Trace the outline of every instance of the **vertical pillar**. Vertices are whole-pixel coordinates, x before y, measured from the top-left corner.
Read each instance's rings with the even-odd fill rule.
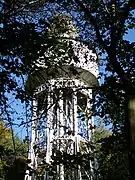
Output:
[[[74,124],[74,133],[75,139],[74,152],[76,156],[79,151],[79,141],[78,136],[79,138],[78,133],[78,119],[77,104],[77,94],[76,89],[73,89],[73,110]],[[81,174],[80,167],[77,163],[76,165],[75,174],[74,172],[75,178],[74,176],[75,180],[81,180]]]
[[[90,90],[92,89],[88,90],[87,106],[88,112],[88,125],[87,129],[88,133],[88,137],[89,141],[92,141],[93,139],[93,129],[90,128],[94,126],[94,120],[92,116],[91,118],[91,105],[90,101],[92,98],[92,90]]]
[[[76,89],[73,89],[73,111],[74,125],[74,131],[76,138],[78,134],[78,125],[77,112],[77,94]],[[80,150],[78,148],[77,146],[77,150]]]
[[[59,99],[59,120],[60,130],[60,134],[59,132],[61,138],[64,134],[64,124],[65,126],[64,122],[64,118],[63,113],[64,113],[63,104],[63,94],[62,90],[60,90]]]
[[[94,119],[91,115],[91,105],[90,101],[92,98],[92,89],[89,89],[88,93],[90,93],[88,95],[87,106],[89,113],[88,126],[88,130],[89,142],[92,143],[93,143],[93,139],[94,129],[93,130],[94,123]],[[93,178],[93,167],[91,159],[90,161],[90,168],[91,172],[90,179],[92,180]],[[92,126],[92,130],[91,128]]]
[[[29,166],[33,169],[35,169],[37,165],[36,157],[35,152],[33,147],[34,147],[36,141],[37,127],[37,123],[36,125],[37,121],[37,102],[35,98],[32,103],[33,108],[32,111],[32,121],[31,128],[32,126],[31,133],[31,141],[29,153],[29,157],[27,158],[31,159],[31,162]],[[30,171],[28,170],[26,171],[25,180],[32,180],[32,176],[30,175]]]
[[[49,163],[50,163],[50,158],[52,154],[52,144],[51,142],[53,138],[53,131],[52,127],[53,119],[52,112],[53,114],[52,109],[52,104],[53,106],[52,102],[53,104],[52,100],[51,93],[48,93],[48,98],[47,113],[47,121],[46,119],[47,127],[46,133],[47,137],[47,143],[46,158],[46,162]]]
[[[66,97],[65,100],[65,126],[68,128],[69,121],[68,118],[68,102]],[[67,132],[68,129],[65,131]]]
[[[56,138],[56,144],[57,142],[56,146],[57,150],[60,150],[60,139],[59,141],[60,133],[60,114],[59,110],[60,112],[59,107],[59,103],[56,102],[55,107],[56,105],[56,125],[57,129]],[[57,165],[57,175],[56,180],[59,180],[60,178],[60,165]],[[56,93],[57,97],[56,96],[57,100],[59,97],[58,93],[57,95]]]
[[[35,160],[36,156],[34,150],[34,148],[33,148],[36,142],[37,134],[37,102],[35,98],[33,101],[33,109],[32,124],[32,132],[31,147],[31,152],[32,150],[31,157],[31,162],[32,168],[36,168],[33,166],[37,166],[36,162],[36,158]]]
[[[63,92],[64,91],[60,90],[59,99],[59,126],[60,124],[59,129],[60,133],[59,131],[59,136],[60,138],[64,138],[64,119],[63,112],[64,114],[63,110],[64,112],[63,105]],[[64,180],[64,165],[62,164],[59,165],[60,176],[59,180]],[[59,143],[60,151],[61,151],[65,150],[63,148],[63,139],[60,139],[59,141],[60,145]]]
[[[68,107],[70,112],[69,116],[69,120],[70,128],[73,135],[74,132],[74,112],[73,99],[73,93],[71,96],[71,102],[69,98]]]

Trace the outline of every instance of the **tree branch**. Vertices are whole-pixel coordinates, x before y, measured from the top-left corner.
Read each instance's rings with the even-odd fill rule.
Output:
[[[113,24],[111,28],[111,44],[108,51],[107,52],[109,56],[110,62],[112,64],[113,68],[115,71],[119,76],[125,87],[125,90],[130,89],[131,85],[130,87],[130,82],[125,72],[117,60],[116,53],[117,55],[116,49],[121,38],[121,34],[122,34],[125,22],[128,17],[129,13],[131,9],[131,6],[134,0],[129,0],[128,4],[124,7],[122,15],[119,21],[119,25],[116,24],[116,17],[114,17],[114,19],[112,20],[114,20]]]
[[[90,20],[90,21],[93,26],[95,30],[97,39],[99,41],[99,45],[100,43],[104,49],[107,50],[108,50],[108,47],[105,42],[102,38],[101,34],[100,33],[98,25],[95,18],[93,17],[91,13],[84,5],[80,0],[75,0],[75,2],[79,5],[77,6],[81,6],[80,7],[84,12]]]
[[[132,10],[135,3],[135,1],[133,0],[129,0],[128,3],[128,5],[127,3],[123,9],[123,12],[120,18],[119,27],[117,33],[116,40],[117,38],[117,44],[119,40],[120,40],[122,32],[123,32],[123,30],[125,22],[129,15],[129,12]]]

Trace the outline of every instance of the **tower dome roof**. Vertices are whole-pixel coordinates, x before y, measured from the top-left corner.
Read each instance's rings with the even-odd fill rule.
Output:
[[[53,43],[47,48],[46,49],[47,44],[47,42],[41,46],[45,49],[44,56],[40,56],[35,65],[39,68],[38,69],[30,75],[27,82],[27,86],[30,91],[32,91],[37,87],[44,83],[48,80],[55,78],[72,78],[79,79],[87,84],[91,87],[98,85],[98,79],[97,81],[98,73],[98,67],[97,63],[98,59],[97,55],[85,45],[83,43],[76,40],[77,35],[77,31],[74,27],[72,22],[72,18],[69,16],[63,15],[59,15],[57,16],[51,20],[50,28],[48,30],[48,40],[49,42],[50,38],[52,43],[54,39],[54,43]]]

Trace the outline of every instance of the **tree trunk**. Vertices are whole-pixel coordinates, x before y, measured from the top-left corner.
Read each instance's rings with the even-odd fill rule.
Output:
[[[126,98],[126,102],[125,100],[126,105],[125,114],[126,114],[125,121],[125,132],[127,143],[128,154],[129,160],[129,166],[130,180],[135,180],[135,96],[133,95],[128,95]]]

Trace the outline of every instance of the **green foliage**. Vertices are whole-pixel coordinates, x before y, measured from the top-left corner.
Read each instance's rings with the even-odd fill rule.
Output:
[[[121,178],[125,180],[129,179],[128,162],[128,155],[126,146],[125,141],[122,136],[121,134],[117,135],[112,134],[109,130],[105,128],[102,121],[100,121],[96,130],[95,128],[95,144],[96,150],[95,155],[97,162],[97,166],[95,170],[95,175],[97,180],[109,180],[107,179],[113,180],[117,180]]]
[[[27,159],[25,157],[27,156],[26,151],[27,153],[27,144],[25,144],[17,137],[14,138],[15,144],[15,150],[14,148],[12,139],[12,135],[11,130],[7,127],[6,126],[3,121],[0,121],[0,176],[1,180],[2,180],[6,179],[7,176],[12,167],[15,166],[16,158],[19,159],[21,159],[21,155],[23,159]],[[15,169],[15,173],[17,173],[17,169]],[[11,179],[14,179],[13,176],[12,177]],[[22,169],[23,171],[23,166]],[[13,174],[13,172],[11,173]],[[26,166],[26,163],[25,164]],[[19,171],[18,172],[19,174]]]

